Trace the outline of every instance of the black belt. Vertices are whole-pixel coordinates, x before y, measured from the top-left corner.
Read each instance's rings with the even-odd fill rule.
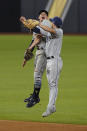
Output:
[[[51,57],[47,57],[47,59],[51,59],[55,57],[53,56],[49,56]]]
[[[37,50],[44,50],[44,48],[43,47],[39,48],[41,47],[37,47]]]

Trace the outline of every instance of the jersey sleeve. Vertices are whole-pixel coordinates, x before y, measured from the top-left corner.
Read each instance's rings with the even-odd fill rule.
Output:
[[[48,20],[43,20],[43,22],[41,24],[45,26],[48,26],[50,29],[52,26],[52,25],[50,21]],[[40,27],[40,31],[42,35],[47,36],[51,36],[51,34],[50,33],[46,31],[41,28]]]
[[[55,29],[56,33],[56,36],[60,36],[63,35],[63,30],[58,28],[59,29]]]
[[[50,33],[46,31],[41,28],[40,29],[40,33],[44,36],[51,36],[51,34]]]

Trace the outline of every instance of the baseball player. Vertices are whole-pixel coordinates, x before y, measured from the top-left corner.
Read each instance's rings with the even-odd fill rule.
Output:
[[[63,63],[61,58],[60,55],[62,45],[63,31],[61,28],[62,24],[62,20],[58,17],[54,17],[54,18],[50,20],[53,22],[53,28],[49,28],[48,26],[45,26],[41,24],[39,24],[40,27],[46,31],[51,33],[51,37],[50,34],[46,34],[47,37],[46,42],[47,40],[45,50],[47,61],[46,69],[47,73],[47,77],[49,85],[50,90],[49,97],[49,101],[46,112],[45,112],[41,115],[44,117],[48,116],[54,112],[56,111],[56,109],[55,104],[58,92],[58,87],[57,89],[58,81],[59,77],[61,69],[62,69]],[[44,35],[43,30],[40,30],[40,33]]]
[[[47,58],[46,60],[45,50],[46,40],[46,36],[42,36],[44,37],[41,37],[41,40],[36,37],[34,38],[35,40],[33,42],[39,43],[37,47],[36,55],[35,59],[35,63],[34,78],[34,90],[32,95],[28,98],[24,100],[24,102],[28,102],[27,105],[27,107],[31,107],[35,105],[37,102],[38,104],[40,100],[39,95],[39,94],[41,87],[41,82],[43,73],[46,67],[46,62]],[[39,18],[41,23],[44,19],[43,25],[49,25],[47,26],[51,27],[51,24],[49,20],[48,19],[48,12],[45,10],[41,10],[39,13]],[[26,62],[24,59],[23,66],[27,63]],[[30,48],[29,48],[30,50],[32,49]],[[34,36],[36,35],[35,33]],[[38,32],[37,33],[38,35]],[[32,47],[32,44],[31,45]]]

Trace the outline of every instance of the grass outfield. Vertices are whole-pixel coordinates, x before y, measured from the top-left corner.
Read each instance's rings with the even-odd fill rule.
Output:
[[[46,73],[44,73],[42,84],[42,89],[40,93],[40,99],[41,99],[40,103],[36,105],[36,106],[29,109],[26,108],[26,104],[23,102],[25,98],[29,96],[30,92],[31,94],[33,90],[33,81],[34,59],[33,59],[26,65],[24,69],[21,66],[23,59],[23,55],[25,50],[28,46],[28,44],[31,40],[31,36],[25,35],[0,35],[0,119],[3,120],[15,120],[32,121],[49,122],[62,123],[83,124],[87,124],[87,36],[64,36],[63,42],[62,55],[61,53],[63,60],[64,64],[63,68],[59,82],[59,93],[58,98],[56,104],[57,112],[46,118],[42,118],[42,114],[45,110],[48,102],[48,98],[49,90],[46,78]]]

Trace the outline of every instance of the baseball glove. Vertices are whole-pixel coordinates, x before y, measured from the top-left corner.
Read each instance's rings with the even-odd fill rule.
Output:
[[[30,49],[26,49],[24,56],[24,59],[27,61],[31,59],[32,59],[33,55],[34,56],[32,52],[31,53]]]
[[[38,25],[39,23],[39,21],[32,19],[27,19],[27,20],[22,23],[27,27],[27,28],[32,29]]]

